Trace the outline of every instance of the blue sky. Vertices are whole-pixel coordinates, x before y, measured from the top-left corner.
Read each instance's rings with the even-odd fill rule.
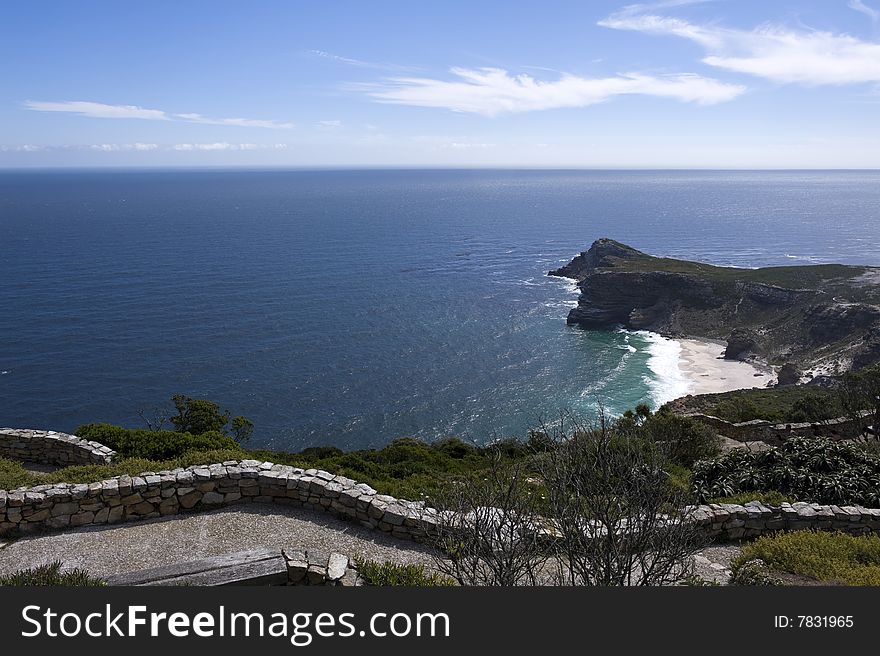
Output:
[[[473,2],[223,1],[57,2],[33,0],[5,4],[0,27],[0,167],[64,166],[471,166],[688,168],[879,168],[880,162],[880,0],[757,1],[747,0],[668,1],[636,5],[609,1]]]

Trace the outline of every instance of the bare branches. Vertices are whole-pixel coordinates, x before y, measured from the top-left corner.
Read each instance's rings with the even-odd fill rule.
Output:
[[[536,585],[540,572],[550,555],[541,543],[541,533],[537,530],[538,497],[527,467],[522,461],[507,464],[499,452],[494,454],[490,468],[478,475],[453,482],[435,503],[439,512],[439,520],[431,536],[433,543],[444,553],[437,558],[437,568],[461,585],[496,586]]]

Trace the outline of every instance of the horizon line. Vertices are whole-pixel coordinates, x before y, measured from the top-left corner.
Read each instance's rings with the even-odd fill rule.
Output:
[[[284,171],[298,172],[361,171],[566,171],[601,172],[697,172],[816,172],[827,171],[850,172],[880,172],[880,167],[744,167],[720,166],[688,167],[626,166],[568,166],[564,165],[526,166],[409,165],[403,164],[381,165],[290,165],[286,164],[246,165],[211,164],[189,165],[62,165],[6,166],[0,164],[0,172],[81,171]]]

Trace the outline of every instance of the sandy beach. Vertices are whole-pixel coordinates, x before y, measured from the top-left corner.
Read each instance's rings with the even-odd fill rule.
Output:
[[[683,374],[692,384],[689,394],[703,394],[716,393],[739,389],[758,387],[765,387],[769,381],[775,380],[775,375],[768,369],[760,369],[749,363],[723,359],[724,343],[705,340],[680,339],[681,350],[679,366]]]

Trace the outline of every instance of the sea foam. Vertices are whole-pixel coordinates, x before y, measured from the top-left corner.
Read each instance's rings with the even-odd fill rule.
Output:
[[[647,342],[647,351],[649,355],[647,365],[652,375],[643,378],[648,387],[652,402],[655,408],[659,407],[667,402],[686,395],[692,391],[693,383],[685,375],[680,366],[682,346],[679,342],[648,331],[635,331],[636,334]]]

